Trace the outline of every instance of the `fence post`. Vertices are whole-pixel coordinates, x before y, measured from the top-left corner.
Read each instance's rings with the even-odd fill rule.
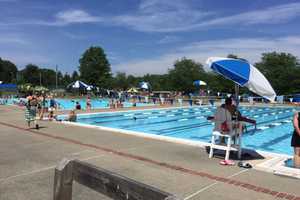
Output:
[[[63,159],[55,169],[54,186],[54,193],[53,200],[72,200],[72,184],[73,180],[81,184],[112,199],[117,200],[179,200],[176,196],[153,187],[139,182],[96,166],[77,160],[73,160]]]
[[[73,161],[67,159],[63,159],[58,165],[55,169],[54,186],[54,195],[53,199],[56,200],[72,200],[72,193],[73,173]]]

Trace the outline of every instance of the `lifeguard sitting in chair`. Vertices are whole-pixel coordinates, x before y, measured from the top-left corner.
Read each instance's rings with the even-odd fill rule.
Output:
[[[228,98],[223,105],[217,108],[216,112],[214,117],[208,117],[208,119],[214,121],[215,125],[212,135],[210,149],[209,157],[211,158],[213,155],[213,149],[221,149],[226,151],[225,160],[229,160],[229,155],[231,150],[238,151],[238,157],[241,158],[241,139],[243,128],[242,120],[243,121],[251,123],[256,124],[256,121],[248,118],[244,117],[239,113],[234,105],[233,106],[231,98]],[[216,139],[219,138],[222,144],[216,144]],[[226,137],[227,139],[227,145],[226,143]],[[226,145],[222,145],[224,142]]]

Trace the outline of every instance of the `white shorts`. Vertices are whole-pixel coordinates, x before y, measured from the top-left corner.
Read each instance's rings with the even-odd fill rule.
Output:
[[[53,107],[49,107],[48,110],[49,112],[54,111],[55,111],[55,108]]]

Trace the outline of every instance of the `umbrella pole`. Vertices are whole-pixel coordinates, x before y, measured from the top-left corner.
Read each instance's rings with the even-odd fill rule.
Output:
[[[235,134],[238,134],[239,127],[238,114],[239,98],[239,85],[237,84],[235,84],[235,92],[236,108],[236,117],[235,122],[237,126],[238,124],[238,127],[236,127],[235,132]],[[241,143],[242,141],[241,136],[240,134],[238,144],[240,149],[238,153],[238,159],[241,159],[242,152],[240,151],[242,151]]]
[[[235,84],[235,96],[236,106],[238,109],[239,103],[239,85],[237,84]]]

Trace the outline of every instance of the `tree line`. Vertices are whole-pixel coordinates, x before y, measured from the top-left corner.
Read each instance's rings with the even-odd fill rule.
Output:
[[[65,87],[73,81],[80,80],[92,85],[107,89],[125,90],[129,88],[138,86],[139,82],[144,81],[149,82],[153,90],[162,90],[175,91],[192,92],[200,89],[193,85],[193,81],[197,80],[201,80],[206,82],[208,86],[203,88],[209,90],[213,93],[219,92],[226,93],[234,93],[234,83],[208,70],[205,70],[203,64],[184,57],[174,61],[174,65],[170,67],[166,74],[146,74],[142,76],[138,76],[128,75],[124,72],[118,72],[114,75],[111,71],[111,66],[102,47],[92,46],[84,52],[79,60],[78,72],[75,70],[72,74],[57,72],[53,69],[45,68],[32,64],[26,65],[24,69],[18,71],[16,65],[10,61],[0,59],[0,81],[20,84],[29,83],[35,85],[41,85],[52,88],[56,85],[56,76],[59,87]],[[269,53],[263,53],[260,61],[254,64],[266,77],[270,82],[277,94],[285,94],[300,93],[300,65],[297,57],[289,53],[279,52],[271,52]],[[237,55],[229,54],[228,57],[240,59]],[[242,88],[242,93],[248,93],[248,89]]]

